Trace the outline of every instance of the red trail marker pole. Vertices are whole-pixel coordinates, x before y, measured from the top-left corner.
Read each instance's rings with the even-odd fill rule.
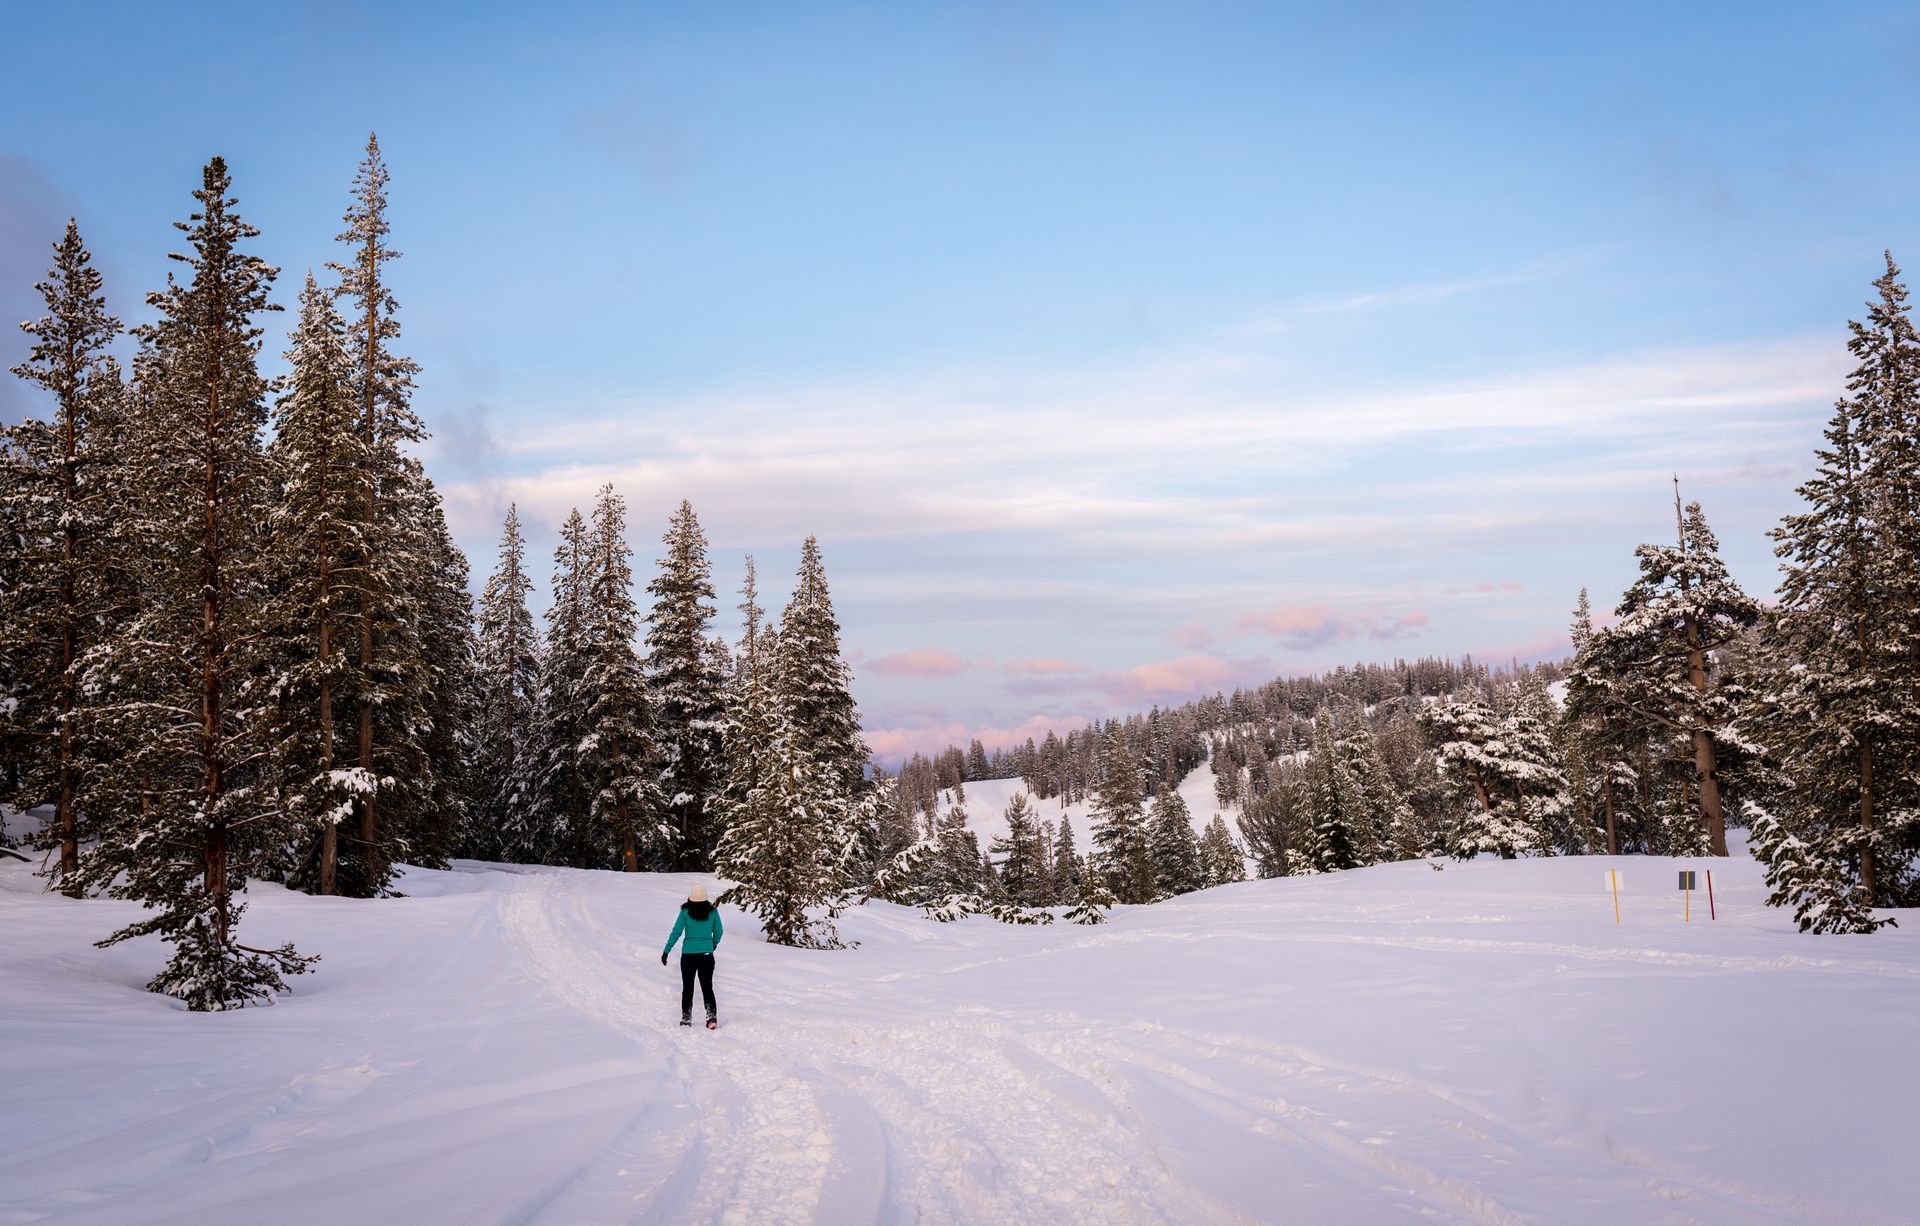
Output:
[[[1706,874],[1710,905],[1710,919],[1717,920],[1717,909],[1715,908],[1711,874],[1711,870],[1707,870]]]

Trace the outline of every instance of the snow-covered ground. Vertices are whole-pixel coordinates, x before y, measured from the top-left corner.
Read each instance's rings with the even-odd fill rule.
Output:
[[[815,953],[768,947],[736,912],[718,959],[723,1029],[683,1031],[673,1024],[678,985],[657,954],[689,878],[468,865],[405,875],[406,897],[368,904],[256,889],[244,928],[252,944],[293,940],[326,960],[276,1007],[194,1016],[140,989],[162,953],[152,940],[100,952],[90,944],[132,913],[124,904],[49,897],[17,862],[0,872],[0,1223],[885,1222],[1914,1222],[1910,1095],[1920,1083],[1920,915],[1871,938],[1806,938],[1761,905],[1757,868],[1745,860],[1713,866],[1719,919],[1683,923],[1671,861],[1625,858],[1624,923],[1616,927],[1598,859],[1390,865],[1329,878],[1244,883],[1117,915],[1106,927],[1009,928],[979,917],[944,926],[884,904],[846,918],[859,950]]]

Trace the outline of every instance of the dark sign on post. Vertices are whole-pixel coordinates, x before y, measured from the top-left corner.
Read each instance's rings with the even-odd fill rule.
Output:
[[[1698,888],[1696,871],[1680,871],[1678,875],[1679,880],[1677,888],[1689,891]]]

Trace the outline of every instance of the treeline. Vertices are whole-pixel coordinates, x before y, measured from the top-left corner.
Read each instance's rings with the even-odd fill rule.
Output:
[[[610,488],[562,527],[545,636],[535,635],[518,515],[509,513],[499,564],[475,613],[437,491],[409,450],[426,434],[410,405],[417,366],[400,351],[398,314],[388,283],[387,167],[372,139],[353,182],[330,284],[306,275],[281,379],[265,378],[259,364],[276,271],[248,250],[259,231],[242,219],[223,160],[205,166],[174,277],[147,299],[158,318],[135,330],[131,373],[111,352],[122,333],[75,223],[59,239],[19,376],[45,391],[52,411],[7,430],[0,445],[0,776],[10,806],[51,811],[37,835],[54,889],[139,901],[144,916],[101,943],[158,933],[173,949],[151,987],[208,1010],[271,998],[315,956],[242,944],[237,931],[250,879],[365,899],[391,892],[396,862],[436,866],[457,855],[633,869],[716,869],[736,881],[735,901],[761,912],[775,941],[832,944],[829,909],[865,888],[879,865],[879,815],[818,548],[807,540],[795,590],[780,623],[764,617],[748,572],[739,651],[717,637],[704,536],[685,503],[669,525],[642,646],[623,502]]]

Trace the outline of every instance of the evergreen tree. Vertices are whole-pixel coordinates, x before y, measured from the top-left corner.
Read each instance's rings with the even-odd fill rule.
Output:
[[[670,833],[659,817],[665,807],[658,786],[644,671],[635,649],[639,619],[632,592],[631,551],[625,542],[626,503],[608,484],[601,489],[594,511],[590,548],[591,583],[586,595],[588,664],[584,676],[587,747],[594,790],[591,818],[594,829],[611,831],[619,842],[620,867],[629,872],[640,871],[643,842],[656,860]]]
[[[722,678],[708,649],[705,629],[715,615],[706,540],[690,504],[682,501],[663,539],[667,549],[648,591],[654,598],[646,639],[648,678],[670,837],[664,868],[697,872],[710,866],[715,835],[710,811],[726,774],[721,733],[724,721]]]
[[[1745,695],[1723,675],[1716,658],[1758,620],[1760,607],[1735,584],[1718,555],[1718,545],[1697,502],[1681,508],[1676,486],[1675,512],[1680,537],[1676,546],[1642,545],[1637,551],[1641,574],[1619,602],[1619,622],[1591,634],[1585,667],[1576,674],[1575,684],[1587,692],[1579,701],[1669,729],[1688,740],[1694,774],[1690,784],[1711,855],[1726,856],[1723,759],[1739,745],[1728,733]]]
[[[1798,489],[1807,509],[1789,517],[1772,533],[1782,565],[1779,606],[1763,622],[1763,676],[1752,728],[1779,768],[1780,785],[1768,804],[1780,856],[1790,851],[1856,882],[1861,897],[1853,910],[1823,902],[1819,930],[1867,923],[1868,908],[1907,904],[1914,890],[1913,853],[1920,845],[1920,675],[1913,566],[1920,501],[1920,352],[1897,268],[1889,258],[1866,323],[1852,322],[1850,348],[1859,362],[1828,426],[1813,477]]]
[[[1766,867],[1766,883],[1773,888],[1767,901],[1770,906],[1792,907],[1801,932],[1853,934],[1866,934],[1896,923],[1892,917],[1875,917],[1858,887],[1848,861],[1857,855],[1866,835],[1859,827],[1847,826],[1835,836],[1813,845],[1789,831],[1777,818],[1749,803],[1747,810],[1751,827],[1753,855]]]
[[[1361,811],[1357,788],[1340,749],[1330,713],[1324,712],[1315,720],[1313,739],[1304,770],[1311,839],[1306,850],[1317,872],[1341,871],[1368,863],[1367,848],[1370,841],[1369,825]]]
[[[863,788],[863,774],[868,757],[850,687],[850,672],[840,653],[839,631],[816,538],[810,535],[804,542],[794,588],[779,625],[778,684],[791,715],[817,762],[839,781],[848,798],[856,797]]]
[[[1236,822],[1262,879],[1288,875],[1296,861],[1311,863],[1294,845],[1295,814],[1302,806],[1293,802],[1297,789],[1293,777],[1289,776],[1283,784],[1246,803]]]
[[[372,789],[374,780],[359,766],[340,766],[335,696],[348,667],[358,522],[352,511],[362,457],[344,328],[331,299],[309,273],[300,298],[301,313],[287,357],[292,369],[273,412],[274,437],[269,456],[279,493],[270,513],[271,578],[265,590],[277,664],[273,695],[276,768],[288,815],[310,832],[293,879],[323,895],[338,893],[339,828],[351,815],[355,798]]]
[[[1462,699],[1432,706],[1421,716],[1444,776],[1474,800],[1459,820],[1451,840],[1451,854],[1464,860],[1487,851],[1506,859],[1543,847],[1543,834],[1528,803],[1535,782],[1553,784],[1545,775],[1552,767],[1532,755],[1512,737],[1513,727],[1497,717],[1478,691],[1469,691]]]
[[[1349,782],[1354,809],[1354,824],[1359,834],[1358,851],[1361,864],[1371,864],[1415,856],[1424,850],[1418,824],[1408,804],[1386,766],[1373,735],[1362,718],[1353,718],[1335,742],[1334,751]]]
[[[466,845],[467,854],[484,859],[511,859],[509,844],[529,842],[524,831],[508,836],[533,800],[520,790],[538,699],[540,679],[539,644],[527,601],[533,583],[525,568],[525,542],[515,504],[505,517],[497,562],[479,601],[476,629],[476,698],[473,734],[474,813]]]
[[[759,916],[770,943],[830,949],[840,944],[830,918],[814,919],[808,911],[834,905],[843,885],[834,874],[833,833],[843,825],[844,798],[835,783],[807,752],[779,694],[765,683],[757,670],[744,670],[728,720],[728,784],[717,802],[723,832],[716,853],[716,871],[737,883],[723,896]]]
[[[529,844],[520,849],[535,859],[584,867],[597,832],[592,817],[589,765],[582,750],[591,731],[587,673],[593,662],[593,647],[589,633],[589,604],[594,565],[593,547],[585,522],[576,508],[565,521],[556,551],[547,634],[541,657],[540,695],[523,791],[531,798],[535,825]]]
[[[360,463],[356,504],[355,626],[357,643],[349,686],[356,710],[356,763],[370,786],[356,797],[355,836],[346,846],[341,867],[342,891],[368,897],[387,889],[395,847],[393,829],[406,821],[384,822],[383,807],[418,808],[432,787],[424,759],[410,742],[410,732],[431,719],[426,710],[427,665],[417,635],[421,615],[418,584],[426,564],[427,545],[415,516],[404,448],[426,437],[410,403],[417,365],[392,349],[399,334],[396,304],[383,267],[400,254],[388,243],[387,188],[390,177],[375,138],[370,135],[365,156],[355,175],[339,241],[348,247],[345,259],[327,265],[342,278],[336,295],[354,305],[348,320],[353,395],[359,411]]]
[[[1007,833],[990,843],[989,854],[1000,857],[999,881],[1008,901],[1020,907],[1046,906],[1052,892],[1045,872],[1045,846],[1032,808],[1024,790],[1014,793],[1005,811]]]
[[[1245,880],[1245,864],[1240,848],[1236,845],[1223,817],[1215,813],[1200,841],[1200,856],[1205,888]]]
[[[1117,724],[1108,734],[1102,759],[1102,777],[1095,794],[1092,812],[1094,846],[1101,857],[1110,888],[1119,902],[1134,904],[1150,902],[1154,897],[1153,866],[1142,810],[1141,785],[1130,751]]]
[[[422,544],[423,563],[416,580],[419,655],[423,667],[424,721],[413,726],[407,737],[415,743],[425,770],[416,805],[404,815],[403,835],[411,863],[442,868],[467,840],[475,817],[472,732],[480,696],[468,560],[452,539],[439,493],[416,461],[409,460],[410,513]]]
[[[87,683],[109,694],[102,711],[132,732],[98,792],[104,802],[93,814],[101,842],[81,866],[81,877],[148,908],[146,915],[107,938],[103,945],[157,932],[175,947],[171,962],[149,985],[203,1011],[269,998],[312,961],[286,946],[269,951],[242,946],[235,933],[244,906],[236,899],[259,852],[284,845],[295,832],[267,777],[272,743],[265,682],[272,662],[264,628],[269,553],[257,510],[272,494],[263,442],[266,384],[255,366],[262,332],[252,318],[264,309],[275,270],[240,248],[258,233],[235,213],[225,162],[209,162],[191,219],[178,224],[192,250],[176,256],[192,275],[149,297],[160,318],[140,334],[151,351],[140,371],[148,383],[128,462],[142,471],[146,497],[128,510],[148,574],[138,613],[114,640],[88,656]]]
[[[1199,843],[1193,829],[1190,811],[1178,791],[1163,785],[1154,800],[1148,826],[1156,896],[1166,898],[1200,889],[1206,884]]]
[[[7,660],[8,740],[10,803],[23,810],[50,803],[55,810],[48,834],[60,851],[53,872],[62,889],[77,888],[85,773],[99,752],[84,729],[79,660],[122,620],[111,528],[124,392],[106,347],[122,329],[106,308],[101,277],[70,218],[46,280],[36,284],[48,313],[19,325],[34,340],[28,358],[12,372],[50,395],[52,412],[46,420],[29,419],[7,431],[0,452],[0,517],[7,525],[0,548],[12,556],[0,583],[0,658]]]
[[[1080,896],[1082,863],[1076,851],[1074,833],[1070,819],[1063,813],[1059,822],[1052,850],[1053,879],[1051,897],[1057,905],[1077,902]]]
[[[1098,855],[1090,855],[1084,863],[1080,886],[1066,915],[1067,921],[1078,924],[1092,925],[1106,922],[1108,912],[1116,903],[1115,893],[1108,886],[1106,869]]]

